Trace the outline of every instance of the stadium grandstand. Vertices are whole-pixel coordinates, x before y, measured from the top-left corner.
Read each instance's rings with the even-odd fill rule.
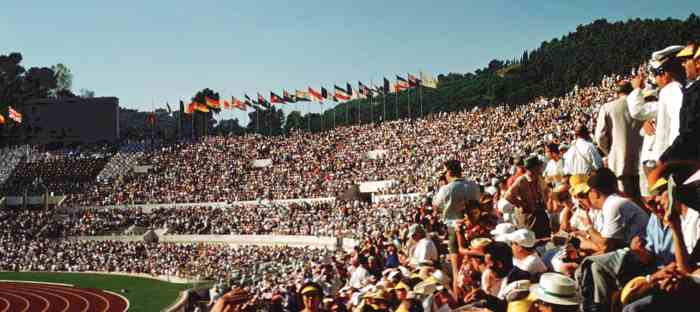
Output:
[[[0,311],[144,311],[161,309],[180,312],[263,311],[287,312],[330,311],[500,311],[660,311],[669,306],[687,308],[697,303],[700,290],[700,92],[700,43],[692,41],[660,48],[644,61],[621,72],[608,74],[588,85],[577,85],[560,96],[538,96],[526,102],[483,105],[452,111],[432,111],[402,118],[339,126],[315,132],[296,128],[277,136],[258,132],[195,135],[193,118],[191,139],[119,138],[119,133],[96,134],[89,144],[18,144],[0,149]],[[231,99],[231,104],[200,94],[203,102],[180,106],[190,112],[253,104]],[[396,92],[428,87],[428,75],[397,77]],[[356,97],[349,83],[347,89],[335,86],[336,101]],[[88,284],[66,284],[73,278],[91,280],[94,274],[111,278]],[[117,121],[116,98],[107,98],[112,121]],[[271,104],[292,98],[286,91],[280,96],[271,92]],[[166,302],[170,307],[143,305],[136,300]],[[156,125],[155,110],[147,115],[146,124]],[[12,119],[21,125],[22,114],[14,111]],[[375,92],[360,83],[360,92]],[[176,302],[170,302],[176,291],[182,291]]]

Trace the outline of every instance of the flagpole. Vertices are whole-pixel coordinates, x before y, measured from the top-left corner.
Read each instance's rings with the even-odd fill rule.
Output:
[[[399,104],[399,90],[398,88],[394,91],[396,92],[395,96],[396,108],[396,119],[397,121],[400,117]]]
[[[420,116],[422,119],[423,115],[423,111],[422,94],[422,81],[420,81],[418,85],[419,100],[420,110]]]
[[[311,120],[310,108],[309,103],[306,104],[307,108],[307,131],[310,132],[311,132],[310,127],[311,123],[310,119]]]
[[[411,89],[410,87],[410,83],[409,81],[409,86],[407,90],[407,98],[408,114],[408,118],[410,119],[412,118],[411,111],[410,94]]]
[[[386,98],[387,94],[385,92],[381,92],[384,93],[382,97],[383,99],[383,116],[382,121],[385,121],[386,119]]]
[[[370,123],[372,124],[374,123],[373,108],[373,93],[372,89],[374,88],[373,81],[372,79],[370,83],[371,88],[369,90],[368,94],[370,101],[370,114],[371,118],[370,119]]]

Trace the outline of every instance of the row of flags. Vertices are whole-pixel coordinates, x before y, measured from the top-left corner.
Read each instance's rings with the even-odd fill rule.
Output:
[[[375,87],[370,87],[359,81],[356,89],[348,82],[345,87],[334,85],[332,90],[332,94],[324,87],[317,89],[310,87],[305,90],[297,90],[290,92],[284,89],[281,96],[274,92],[270,92],[269,99],[257,92],[257,98],[253,99],[245,93],[242,99],[231,97],[231,99],[214,99],[206,96],[203,103],[193,101],[186,105],[181,102],[181,106],[186,114],[191,114],[195,112],[201,112],[206,113],[213,109],[239,109],[243,111],[247,111],[249,107],[260,109],[270,108],[272,105],[281,104],[303,102],[318,102],[322,104],[329,99],[335,102],[343,102],[355,99],[369,98],[378,95],[385,95],[391,93],[397,93],[401,91],[420,86],[430,88],[437,88],[439,82],[431,75],[424,72],[420,72],[419,78],[409,73],[406,78],[396,75],[396,79],[393,84],[386,78],[383,79],[383,84]]]
[[[9,118],[13,120],[18,123],[22,123],[22,114],[17,111],[10,106],[8,106],[8,114]],[[4,124],[6,121],[3,115],[1,113],[0,115],[0,124]]]

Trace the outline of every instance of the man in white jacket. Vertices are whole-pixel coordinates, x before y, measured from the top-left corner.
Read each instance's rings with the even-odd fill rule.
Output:
[[[642,93],[645,78],[642,72],[631,81],[634,90],[627,98],[630,115],[637,120],[648,121],[640,134],[644,136],[644,140],[640,162],[640,189],[643,196],[649,196],[645,167],[652,169],[657,165],[660,156],[671,144],[679,132],[679,119],[683,96],[682,85],[685,81],[685,75],[679,60],[674,55],[684,47],[682,46],[671,46],[662,50],[654,52],[650,64],[654,74],[655,81],[660,89],[658,101],[654,102],[645,102]]]

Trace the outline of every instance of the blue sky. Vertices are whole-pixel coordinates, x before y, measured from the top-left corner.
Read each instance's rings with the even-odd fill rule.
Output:
[[[198,90],[209,87],[228,97],[259,92],[265,94],[314,86],[377,81],[382,78],[422,70],[434,73],[467,72],[483,67],[492,58],[511,58],[538,46],[542,41],[558,37],[598,18],[614,21],[632,18],[685,18],[698,7],[696,1],[673,1],[672,5],[658,1],[517,1],[367,1],[363,0],[347,1],[182,1],[178,0],[122,1],[63,1],[3,0],[0,4],[0,55],[15,51],[23,53],[25,66],[48,65],[63,63],[70,67],[74,75],[74,91],[84,88],[95,91],[98,96],[118,96],[122,107],[144,110],[169,102],[173,108],[179,99],[188,99]],[[224,112],[221,117],[247,119],[241,112]]]

